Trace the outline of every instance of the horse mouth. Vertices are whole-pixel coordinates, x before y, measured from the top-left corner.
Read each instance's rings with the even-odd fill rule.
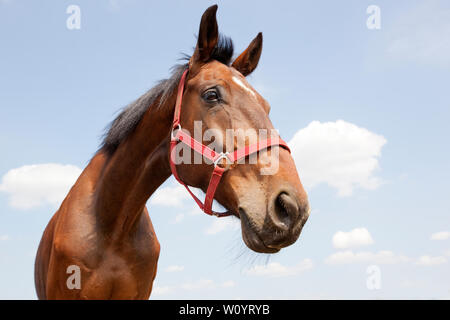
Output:
[[[247,246],[247,247],[256,252],[261,253],[276,253],[280,251],[280,248],[269,246],[265,244],[263,240],[255,229],[254,225],[251,221],[244,209],[239,208],[239,215],[241,222],[242,235],[244,242]]]

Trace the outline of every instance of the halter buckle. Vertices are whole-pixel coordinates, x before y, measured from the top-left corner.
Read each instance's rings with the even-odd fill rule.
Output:
[[[182,129],[180,124],[177,124],[179,125],[173,127],[171,133],[171,139],[172,141],[177,140],[174,134],[175,129],[176,130],[180,130]]]
[[[225,159],[229,160],[228,156],[229,152],[222,152],[218,155],[220,156],[214,161],[214,167],[217,167],[219,161],[223,159]]]

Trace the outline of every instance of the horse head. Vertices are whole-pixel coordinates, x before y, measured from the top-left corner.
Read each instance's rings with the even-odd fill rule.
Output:
[[[287,147],[282,143],[270,143],[265,147],[258,147],[256,152],[245,152],[246,148],[264,141],[272,141],[280,138],[269,117],[270,105],[248,82],[246,77],[254,71],[258,64],[262,50],[263,34],[259,33],[246,49],[231,63],[232,45],[231,41],[219,35],[216,17],[217,5],[207,8],[202,17],[195,51],[189,60],[185,78],[181,80],[178,103],[179,115],[175,121],[174,131],[182,130],[201,137],[200,145],[196,150],[206,147],[204,141],[210,141],[209,148],[219,151],[216,158],[195,160],[196,154],[187,154],[199,138],[189,144],[191,148],[184,149],[182,157],[188,160],[176,164],[174,175],[184,184],[199,188],[207,192],[213,182],[214,168],[219,165],[223,174],[213,193],[215,199],[224,207],[241,221],[243,240],[249,248],[257,252],[274,253],[296,241],[309,215],[309,206],[307,196],[299,177],[292,157]],[[244,156],[239,157],[239,162],[227,155],[242,151]]]

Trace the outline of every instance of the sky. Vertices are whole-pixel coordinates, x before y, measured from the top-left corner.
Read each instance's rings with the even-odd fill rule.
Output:
[[[264,46],[258,67],[247,81],[270,102],[272,122],[290,146],[302,181],[308,193],[312,211],[298,241],[275,255],[256,254],[244,245],[237,219],[232,217],[219,219],[202,214],[187,193],[170,177],[146,203],[162,249],[152,299],[450,299],[450,152],[448,147],[450,110],[450,3],[446,1],[389,1],[385,0],[307,1],[217,1],[219,30],[233,39],[236,54],[240,54],[259,31],[263,32]],[[167,76],[183,53],[192,53],[201,15],[207,7],[215,3],[210,1],[54,1],[0,0],[0,299],[36,299],[33,276],[34,258],[43,230],[76,179],[98,148],[104,129],[120,109]],[[80,8],[79,29],[69,22],[71,4]]]

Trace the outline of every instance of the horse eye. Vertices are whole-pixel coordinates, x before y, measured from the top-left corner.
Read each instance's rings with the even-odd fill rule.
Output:
[[[219,96],[217,92],[214,90],[209,90],[202,94],[203,99],[209,102],[217,102],[219,100]]]

